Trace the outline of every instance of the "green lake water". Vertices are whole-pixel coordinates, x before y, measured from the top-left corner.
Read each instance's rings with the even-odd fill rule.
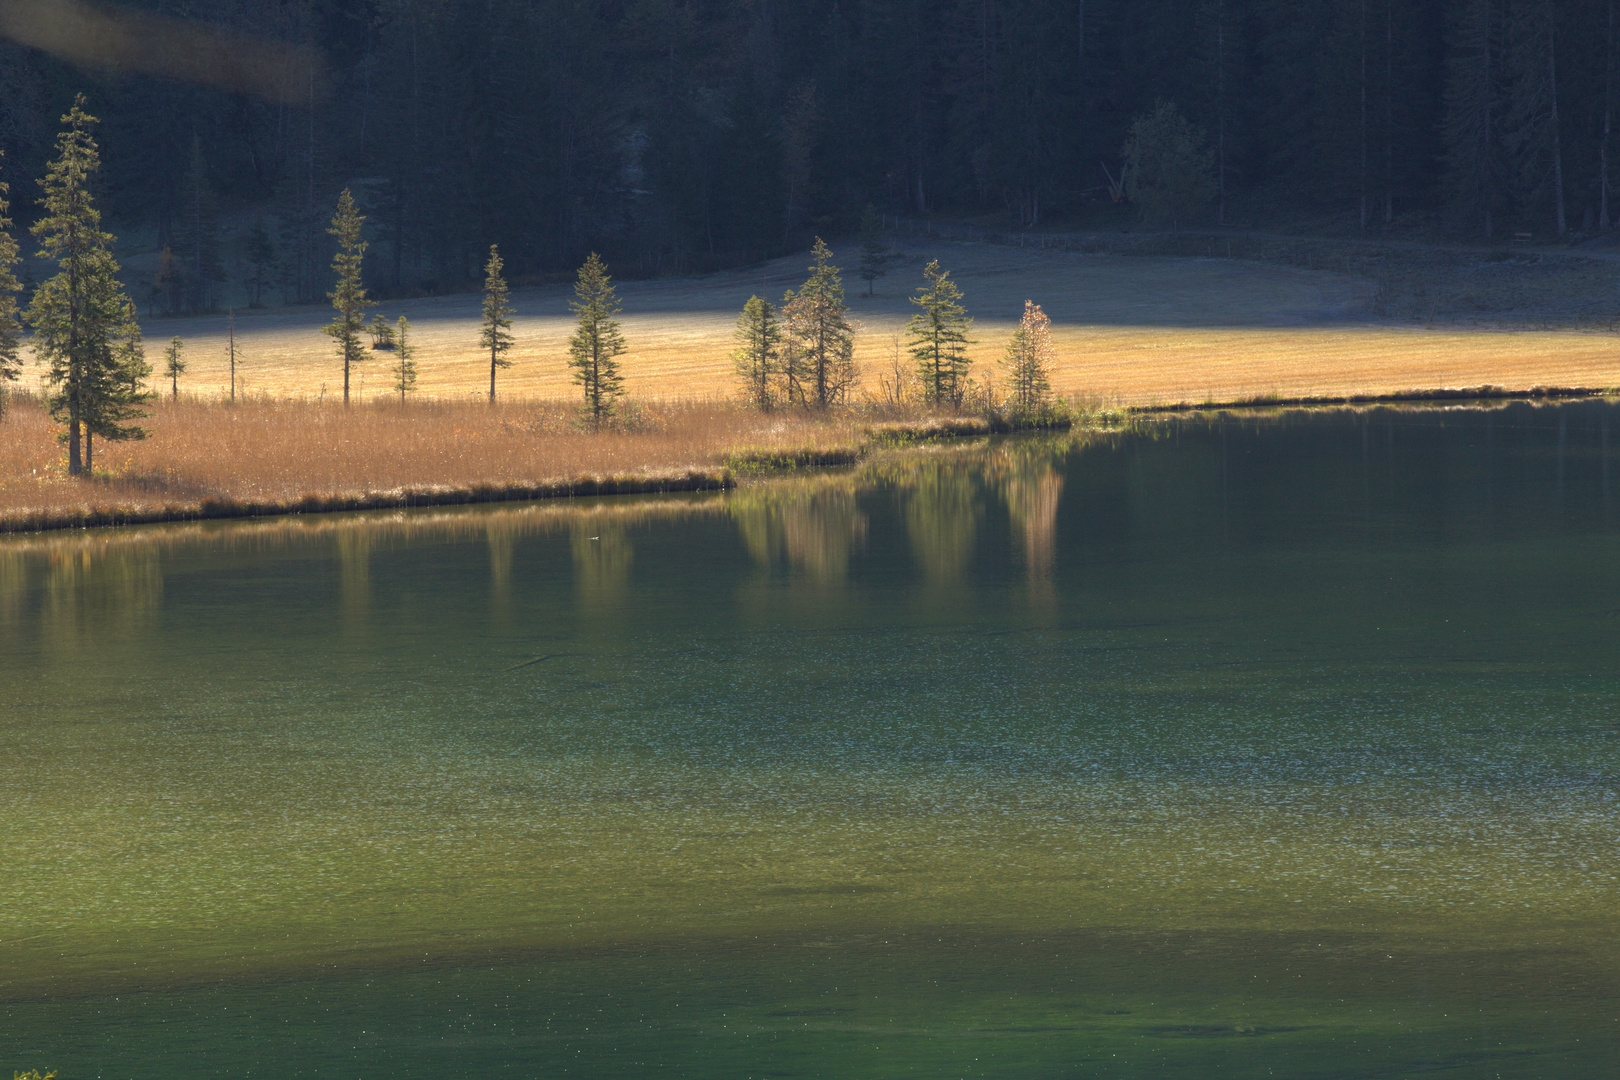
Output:
[[[1614,1078],[1620,1062],[1620,480],[1620,408],[1583,405],[1185,418],[1112,435],[998,441],[896,454],[844,474],[750,484],[726,496],[582,501],[6,538],[0,556],[0,1069],[58,1068],[60,1077],[511,1077]]]

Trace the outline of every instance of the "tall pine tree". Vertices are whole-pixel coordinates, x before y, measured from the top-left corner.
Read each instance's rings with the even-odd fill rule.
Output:
[[[853,360],[853,328],[848,319],[844,290],[838,266],[831,265],[832,250],[818,237],[812,249],[811,275],[797,293],[789,292],[784,298],[781,311],[785,342],[782,371],[789,400],[820,409],[843,403],[859,379]]]
[[[146,416],[145,406],[155,395],[145,389],[144,381],[152,372],[145,358],[143,340],[134,303],[125,298],[123,319],[112,347],[109,363],[95,367],[84,400],[85,452],[84,469],[88,473],[93,471],[93,450],[95,437],[114,442],[145,439],[149,432],[131,422]]]
[[[367,244],[362,235],[363,216],[359,214],[350,190],[345,187],[340,196],[337,209],[328,232],[337,238],[339,247],[331,265],[338,278],[335,290],[328,295],[339,316],[323,330],[338,343],[343,362],[343,403],[349,405],[351,366],[364,358],[365,352],[361,339],[364,323],[364,310],[373,304],[366,296],[362,273],[363,259]]]
[[[732,355],[736,374],[741,386],[743,399],[750,407],[769,412],[774,403],[773,383],[779,367],[782,332],[774,306],[768,300],[751,295],[738,319],[735,334],[737,346]]]
[[[395,379],[394,388],[400,395],[401,405],[405,403],[407,394],[416,390],[417,374],[417,366],[415,360],[415,345],[410,339],[411,325],[405,316],[401,315],[398,319],[395,339],[397,360],[394,371]]]
[[[1051,334],[1050,321],[1039,306],[1026,300],[1024,314],[1009,343],[1003,364],[1007,370],[1012,389],[1012,406],[1018,416],[1032,416],[1042,411],[1049,391],[1050,374],[1055,358],[1055,350]]]
[[[186,371],[187,365],[183,358],[183,343],[181,338],[177,335],[172,337],[164,352],[165,365],[163,374],[171,379],[171,391],[173,400],[177,400],[178,394],[178,377]]]
[[[1451,25],[1443,123],[1448,183],[1455,209],[1460,217],[1476,218],[1485,237],[1492,237],[1504,190],[1504,169],[1501,136],[1503,105],[1502,17],[1500,0],[1458,0]]]
[[[894,257],[886,245],[882,220],[875,208],[869,204],[864,211],[860,228],[861,247],[859,276],[868,283],[868,297],[872,296],[875,280],[887,273],[886,264]]]
[[[110,251],[115,238],[100,227],[101,217],[89,190],[100,165],[99,150],[90,132],[97,119],[86,112],[84,95],[79,95],[69,113],[62,118],[66,128],[57,139],[56,154],[43,181],[42,215],[31,228],[41,243],[40,257],[55,260],[60,270],[37,289],[25,316],[35,330],[35,355],[47,365],[48,403],[53,418],[66,427],[62,437],[68,443],[70,476],[85,472],[89,430],[114,438],[144,436],[138,428],[121,429],[121,423],[140,415],[140,395],[130,385],[143,361],[133,360],[140,339],[134,311],[117,278],[119,268]]]
[[[485,269],[486,273],[480,335],[480,346],[489,351],[490,361],[489,384],[489,400],[493,405],[496,395],[496,369],[510,367],[512,363],[503,356],[512,347],[513,339],[510,332],[512,311],[509,300],[509,288],[502,274],[503,264],[495,244],[491,246]]]
[[[9,185],[0,180],[0,420],[4,419],[8,393],[5,383],[17,381],[21,370],[19,343],[21,327],[17,298],[20,287],[14,268],[20,260],[17,243],[11,231],[12,222],[9,216]]]
[[[574,380],[582,386],[585,412],[594,427],[612,418],[617,399],[623,395],[623,382],[616,359],[626,348],[617,318],[620,308],[612,282],[600,257],[593,251],[579,271],[575,287],[576,300],[569,305],[578,320],[578,327],[570,342],[570,365],[574,370]]]
[[[911,302],[921,309],[909,319],[910,351],[917,364],[917,372],[927,400],[932,403],[960,406],[966,388],[966,373],[970,365],[966,350],[971,319],[967,316],[959,287],[949,277],[949,272],[941,268],[937,260],[932,260],[924,270],[927,286],[920,289]]]

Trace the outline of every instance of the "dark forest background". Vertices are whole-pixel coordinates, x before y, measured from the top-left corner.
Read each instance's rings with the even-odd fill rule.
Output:
[[[381,292],[446,288],[476,277],[492,242],[520,279],[570,270],[595,248],[623,274],[702,270],[802,248],[811,233],[851,231],[868,203],[889,214],[990,216],[1022,226],[1124,224],[1130,217],[1108,191],[1132,119],[1169,100],[1203,130],[1224,190],[1202,220],[1262,227],[1306,216],[1326,230],[1414,229],[1480,238],[1527,230],[1541,239],[1608,229],[1616,0],[659,0],[160,0],[116,5],[313,49],[322,70],[314,99],[277,101],[175,79],[74,65],[22,44],[0,44],[0,134],[17,217],[26,221],[60,116],[80,89],[102,121],[102,200],[112,220],[170,247],[188,283],[176,306],[208,306],[211,282],[253,274],[259,291],[305,300],[324,296],[330,251],[324,229],[338,190],[351,185],[369,216],[369,274]]]

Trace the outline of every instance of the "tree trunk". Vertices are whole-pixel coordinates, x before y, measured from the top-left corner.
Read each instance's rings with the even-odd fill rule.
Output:
[[[1563,171],[1563,164],[1557,91],[1556,40],[1556,21],[1550,0],[1545,0],[1543,7],[1546,21],[1548,64],[1548,90],[1551,116],[1553,172],[1556,230],[1558,237],[1566,235],[1567,227]]]
[[[1613,62],[1615,11],[1614,0],[1609,0],[1607,7],[1607,26],[1605,42],[1605,69],[1603,131],[1599,149],[1600,171],[1600,203],[1599,226],[1602,231],[1608,231],[1611,226],[1609,208],[1609,189],[1610,179],[1608,157],[1612,120]]]
[[[1365,232],[1370,216],[1370,194],[1368,186],[1367,77],[1367,0],[1360,0],[1360,63],[1359,104],[1359,228]]]
[[[1226,195],[1225,183],[1226,175],[1226,125],[1227,119],[1226,96],[1225,39],[1224,0],[1219,0],[1217,7],[1217,79],[1218,101],[1217,134],[1217,175],[1218,193],[1217,224],[1225,226]]]
[[[1393,223],[1393,66],[1394,48],[1393,19],[1393,0],[1386,0],[1386,41],[1384,101],[1384,148],[1385,152],[1383,216],[1386,226]]]

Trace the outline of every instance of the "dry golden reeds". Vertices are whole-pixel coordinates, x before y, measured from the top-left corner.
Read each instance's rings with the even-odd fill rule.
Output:
[[[711,489],[728,484],[727,458],[767,461],[779,456],[801,463],[852,462],[869,438],[862,418],[851,414],[755,413],[722,403],[682,402],[635,406],[620,427],[593,432],[581,425],[575,407],[558,403],[378,402],[346,409],[339,404],[253,398],[232,403],[183,397],[154,402],[147,440],[96,446],[94,476],[68,479],[53,426],[39,400],[19,394],[0,428],[0,529],[11,530],[541,498],[545,497]]]

